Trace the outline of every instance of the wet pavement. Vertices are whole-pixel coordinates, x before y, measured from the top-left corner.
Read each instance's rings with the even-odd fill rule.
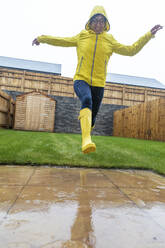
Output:
[[[142,171],[89,169],[43,167],[10,166],[0,166],[0,248],[112,248],[165,248],[165,177],[150,172]]]

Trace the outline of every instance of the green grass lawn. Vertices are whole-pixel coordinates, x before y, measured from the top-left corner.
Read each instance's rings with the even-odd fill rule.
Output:
[[[158,173],[165,175],[165,142],[150,141],[127,138],[122,138],[109,136],[93,136],[92,139],[96,143],[97,149],[95,153],[85,154],[81,153],[81,135],[73,134],[64,134],[40,132],[20,131],[0,129],[0,164],[14,164],[45,165],[74,166],[81,167],[79,166],[98,168],[118,168],[127,169],[131,168],[152,170]]]

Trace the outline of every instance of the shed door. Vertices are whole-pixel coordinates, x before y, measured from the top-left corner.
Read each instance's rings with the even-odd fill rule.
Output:
[[[40,121],[40,105],[43,103],[40,101],[40,97],[32,95],[28,95],[30,96],[27,96],[26,114],[26,118],[25,127],[26,130],[38,130]]]
[[[54,116],[55,106],[53,100],[52,102],[54,106],[50,106],[52,105],[49,99],[49,98],[46,97],[41,95],[30,95],[28,96],[27,97],[26,119],[25,130],[44,131],[51,131],[52,133],[54,126]]]

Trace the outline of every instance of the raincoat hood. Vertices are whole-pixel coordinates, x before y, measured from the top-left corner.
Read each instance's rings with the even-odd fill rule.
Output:
[[[85,29],[88,30],[90,30],[90,22],[91,18],[98,14],[99,14],[103,15],[106,19],[106,22],[104,31],[108,31],[110,30],[110,26],[107,16],[106,12],[103,6],[95,6],[92,11],[90,15],[89,19],[86,25],[85,24]]]

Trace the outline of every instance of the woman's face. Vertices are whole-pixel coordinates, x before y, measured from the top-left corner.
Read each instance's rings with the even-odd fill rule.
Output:
[[[102,15],[98,15],[94,17],[93,17],[90,23],[90,28],[97,34],[102,33],[104,31],[105,25],[105,17]]]

